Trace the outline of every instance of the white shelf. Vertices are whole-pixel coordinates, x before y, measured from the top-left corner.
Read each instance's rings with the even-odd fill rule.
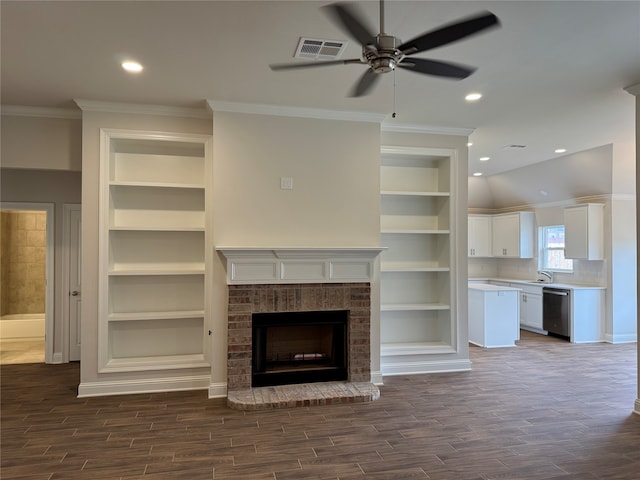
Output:
[[[193,189],[204,189],[204,186],[201,184],[186,184],[171,182],[151,182],[129,181],[113,181],[109,182],[110,187],[111,186],[138,187],[170,188]]]
[[[170,189],[153,186],[138,187],[124,186],[111,186],[109,200],[109,226],[117,228],[125,227],[146,228],[205,228],[205,197],[203,189]]]
[[[427,311],[446,310],[450,310],[450,305],[446,304],[436,303],[431,304],[381,304],[381,311],[385,311],[389,312],[396,311]]]
[[[111,231],[136,231],[159,232],[205,232],[205,227],[187,227],[165,226],[160,225],[148,226],[139,225],[135,226],[115,226],[111,225],[107,228]]]
[[[104,372],[123,372],[206,367],[208,319],[206,295],[208,284],[207,274],[213,253],[206,250],[208,217],[205,199],[209,187],[211,139],[206,136],[102,129],[101,134],[101,221],[100,268],[99,371]]]
[[[177,311],[157,312],[151,311],[135,313],[113,313],[107,316],[110,322],[127,321],[141,321],[152,320],[174,319],[197,318],[204,318],[204,310],[192,310],[186,311]]]
[[[450,234],[450,230],[425,229],[381,229],[381,234],[410,234],[433,235],[446,235]]]
[[[180,270],[166,269],[160,269],[156,270],[148,269],[114,269],[109,271],[109,276],[147,276],[160,275],[164,276],[181,275],[204,275],[205,271],[203,266],[202,268],[184,269]]]
[[[445,266],[441,266],[434,262],[425,263],[415,262],[381,262],[381,273],[404,272],[449,272],[450,268]]]
[[[111,157],[109,178],[110,182],[154,183],[161,184],[167,183],[194,184],[204,187],[205,169],[203,160],[204,156],[204,146],[186,142],[181,145],[174,144],[170,145],[164,142],[149,143],[142,148],[140,142],[131,142],[127,144],[121,143],[114,145],[114,151]]]
[[[390,343],[386,344],[381,347],[381,356],[414,355],[450,354],[455,352],[452,346],[445,342],[424,342],[420,343]]]
[[[180,355],[163,355],[139,357],[115,358],[111,358],[107,363],[99,372],[103,373],[133,372],[138,371],[168,370],[185,369],[190,369],[210,367],[210,363],[205,358],[203,352],[198,354]]]
[[[379,193],[384,196],[410,196],[433,197],[450,197],[450,192],[426,191],[414,191],[392,190],[383,190]]]
[[[387,248],[381,255],[380,268],[380,317],[381,369],[383,374],[422,373],[432,370],[449,369],[451,362],[440,357],[434,359],[434,355],[456,354],[452,306],[455,273],[452,268],[453,246],[453,223],[452,160],[444,151],[406,147],[383,147],[381,159],[381,187],[380,222],[381,244]]]

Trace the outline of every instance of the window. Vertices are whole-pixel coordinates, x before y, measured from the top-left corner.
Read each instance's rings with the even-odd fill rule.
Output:
[[[573,272],[573,260],[564,258],[564,250],[565,244],[564,237],[565,229],[563,225],[558,226],[548,226],[540,227],[539,232],[539,243],[540,247],[539,266],[541,270],[547,270],[563,272]]]

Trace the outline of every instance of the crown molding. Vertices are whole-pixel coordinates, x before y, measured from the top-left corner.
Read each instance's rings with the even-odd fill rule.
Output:
[[[0,108],[2,116],[30,117],[49,118],[72,119],[81,119],[82,115],[81,111],[74,109],[40,107],[12,105],[2,105]]]
[[[640,96],[640,83],[637,83],[637,84],[626,87],[623,89],[632,95],[636,96]]]
[[[180,117],[206,119],[211,118],[211,113],[205,108],[193,108],[146,104],[136,104],[126,103],[97,101],[78,99],[74,99],[74,101],[82,111],[110,113],[142,114],[147,115]]]
[[[260,104],[207,100],[207,103],[212,112],[222,112],[241,113],[304,118],[331,120],[369,122],[381,124],[387,114],[368,112],[346,111],[322,109]]]
[[[431,134],[443,135],[468,136],[474,132],[475,128],[446,127],[430,125],[414,124],[399,124],[386,122],[381,125],[381,132],[408,133]]]

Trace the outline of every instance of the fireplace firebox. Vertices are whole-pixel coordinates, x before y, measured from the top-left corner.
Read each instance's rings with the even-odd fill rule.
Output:
[[[326,310],[265,313],[253,313],[252,318],[252,368],[251,383],[252,387],[348,380],[348,330],[349,310]]]

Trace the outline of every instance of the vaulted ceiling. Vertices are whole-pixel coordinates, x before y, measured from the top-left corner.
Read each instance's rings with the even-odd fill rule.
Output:
[[[502,27],[415,56],[477,66],[477,71],[467,79],[457,81],[417,74],[404,69],[384,76],[370,95],[352,99],[347,95],[365,67],[358,65],[342,65],[274,73],[268,64],[299,61],[292,58],[300,37],[349,41],[342,58],[360,57],[361,47],[325,14],[324,1],[69,1],[1,1],[1,105],[66,108],[76,108],[73,99],[79,99],[204,108],[205,100],[226,101],[380,113],[388,115],[384,123],[427,126],[442,130],[473,129],[469,171],[488,175],[560,156],[553,150],[564,147],[568,154],[611,143],[634,141],[634,98],[623,89],[640,82],[640,1],[467,1],[386,1],[385,31],[405,41],[431,29],[487,9],[499,17]],[[376,1],[360,1],[355,5],[377,32],[379,7]],[[122,71],[120,61],[131,57],[142,63],[145,69],[135,76]],[[478,91],[484,98],[474,103],[465,102],[464,95]],[[492,158],[482,163],[479,157]]]

